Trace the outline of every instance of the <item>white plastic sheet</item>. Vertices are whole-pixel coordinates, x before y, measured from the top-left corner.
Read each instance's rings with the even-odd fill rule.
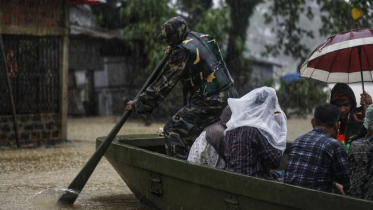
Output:
[[[257,128],[273,147],[284,152],[286,145],[286,138],[287,130],[286,123],[287,119],[285,114],[281,109],[276,95],[276,91],[272,88],[266,87],[255,89],[238,99],[228,98],[228,103],[232,111],[231,119],[228,121],[225,133],[236,128],[246,126]]]

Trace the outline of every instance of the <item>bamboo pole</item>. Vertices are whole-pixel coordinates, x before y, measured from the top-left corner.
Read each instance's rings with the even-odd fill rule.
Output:
[[[2,58],[1,61],[3,61],[3,65],[2,66],[4,67],[6,75],[7,85],[9,92],[9,98],[11,103],[11,107],[13,119],[15,134],[16,140],[16,144],[19,149],[21,146],[19,140],[20,142],[20,137],[18,123],[16,113],[15,105],[13,96],[12,89],[10,81],[8,68],[6,60],[4,45],[2,37],[1,31],[0,29],[0,42]],[[1,25],[0,28],[1,29]]]

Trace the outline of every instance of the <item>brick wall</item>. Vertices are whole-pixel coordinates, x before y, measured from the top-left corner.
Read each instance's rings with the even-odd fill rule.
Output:
[[[18,122],[19,126],[20,140],[20,144],[24,147],[35,147],[46,144],[52,144],[61,141],[61,125],[58,113],[44,113],[42,114],[17,115]],[[14,126],[13,121],[13,117],[10,115],[6,116],[0,116],[0,146],[11,146],[16,145]]]
[[[0,24],[9,25],[28,25],[42,27],[54,27],[61,26],[62,23],[64,0],[52,0],[54,1],[46,0],[6,0],[4,1],[0,1],[0,7],[1,13]]]

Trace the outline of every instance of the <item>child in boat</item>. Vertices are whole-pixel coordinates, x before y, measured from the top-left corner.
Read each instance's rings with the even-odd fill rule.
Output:
[[[227,123],[227,127],[224,140],[224,155],[226,159],[226,170],[247,175],[272,180],[276,178],[271,174],[271,169],[275,169],[279,166],[281,158],[286,147],[286,136],[287,132],[286,121],[286,117],[284,113],[281,109],[276,95],[276,91],[272,88],[266,87],[262,87],[254,90],[239,99],[228,99],[228,104],[232,112],[231,118]]]
[[[346,151],[342,143],[335,139],[339,129],[339,112],[335,105],[328,104],[317,105],[314,113],[314,117],[311,122],[314,129],[308,133],[297,138],[292,145],[285,170],[284,183],[290,184],[313,189],[328,192],[339,192],[342,194],[348,190],[350,182],[349,175],[349,168]]]
[[[373,159],[373,105],[370,105],[366,111],[365,118],[364,126],[367,130],[367,136],[352,142],[350,148],[348,157],[349,161],[350,171],[350,176],[351,186],[348,195],[358,198],[365,199],[373,201],[373,165],[368,163],[372,163]]]

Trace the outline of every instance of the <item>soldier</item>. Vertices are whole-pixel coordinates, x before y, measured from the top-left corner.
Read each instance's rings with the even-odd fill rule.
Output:
[[[167,154],[178,158],[185,159],[188,157],[189,150],[196,136],[198,136],[204,128],[218,120],[224,108],[227,104],[227,98],[237,98],[238,95],[234,88],[232,79],[221,54],[217,43],[213,37],[209,35],[190,31],[184,19],[178,16],[172,18],[162,25],[161,32],[157,38],[166,40],[169,45],[168,50],[172,51],[168,65],[159,79],[149,86],[146,90],[137,100],[127,102],[126,111],[134,111],[141,114],[149,114],[170,92],[180,79],[183,84],[184,104],[186,105],[178,111],[167,123],[164,128],[165,136],[168,142],[166,145]]]

